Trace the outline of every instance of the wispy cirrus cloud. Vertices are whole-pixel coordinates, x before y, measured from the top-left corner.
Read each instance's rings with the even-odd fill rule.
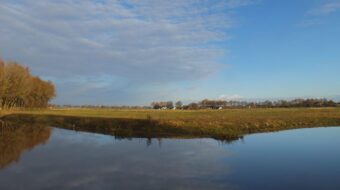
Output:
[[[164,84],[184,80],[193,80],[207,76],[224,66],[216,60],[223,54],[225,50],[214,43],[228,39],[228,30],[234,23],[231,12],[239,7],[248,5],[254,2],[249,0],[173,0],[169,1],[149,0],[103,0],[99,1],[91,0],[67,0],[53,1],[37,0],[33,1],[17,0],[3,0],[0,4],[0,34],[0,55],[27,64],[38,74],[57,79],[61,77],[71,80],[86,76],[97,77],[110,76],[114,79],[119,78],[118,84],[125,80],[125,88],[137,85],[147,85],[155,82]],[[63,81],[59,87],[60,97],[63,93],[63,89],[69,89]],[[114,86],[115,80],[108,80]],[[83,84],[92,83],[82,80]]]
[[[324,17],[333,14],[338,11],[340,10],[340,0],[327,0],[315,6],[311,9],[306,12],[306,18],[303,19],[299,24],[299,26],[305,27],[316,26],[321,24],[324,23]]]
[[[332,0],[334,1],[329,1],[318,6],[308,12],[309,14],[314,15],[328,15],[335,12],[340,10],[340,1],[338,0]]]

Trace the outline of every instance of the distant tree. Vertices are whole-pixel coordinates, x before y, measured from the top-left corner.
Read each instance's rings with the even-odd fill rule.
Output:
[[[174,107],[173,102],[172,101],[168,101],[167,103],[166,101],[166,108],[169,109],[173,109]]]
[[[263,106],[269,108],[273,106],[273,103],[271,101],[267,100],[268,101],[263,102]]]
[[[337,105],[337,103],[331,100],[330,100],[326,102],[326,106],[331,107],[336,107]]]
[[[188,109],[199,109],[199,105],[196,103],[192,103],[188,105]]]
[[[186,109],[204,109],[233,108],[246,108],[244,107],[253,108],[271,108],[280,107],[284,108],[295,107],[332,107],[339,106],[339,104],[331,100],[323,99],[296,99],[288,101],[287,100],[271,101],[267,100],[262,102],[255,102],[237,101],[233,101],[215,100],[211,100],[205,99],[197,103],[191,103],[187,105],[183,105],[181,101],[176,102],[175,104],[177,108]],[[154,102],[151,104],[154,109],[158,109],[163,108],[172,109],[174,104],[170,101],[166,102]]]
[[[181,101],[177,101],[175,104],[176,108],[182,108],[183,104]]]
[[[152,102],[151,105],[153,108],[154,109],[160,109],[161,107],[161,105],[157,102]]]
[[[200,102],[199,103],[199,107],[202,108],[206,108],[217,109],[221,107],[226,107],[227,105],[227,101],[221,100],[211,100],[205,99]]]
[[[154,109],[158,109],[165,108],[170,109],[174,108],[173,102],[172,101],[168,101],[166,102],[153,102],[151,103],[151,107]]]

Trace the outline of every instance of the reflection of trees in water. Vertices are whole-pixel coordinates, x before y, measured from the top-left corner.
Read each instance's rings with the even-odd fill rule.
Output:
[[[2,117],[3,120],[8,121],[24,123],[31,123],[44,124],[48,126],[55,126],[61,128],[69,129],[77,131],[90,132],[115,136],[115,138],[147,138],[149,139],[156,138],[213,138],[224,143],[230,143],[243,137],[238,132],[234,132],[229,130],[217,130],[206,128],[172,126],[172,125],[148,118],[146,119],[108,118],[79,117],[71,116],[41,115],[13,114]],[[148,141],[147,144],[151,145],[152,142]]]
[[[51,134],[52,129],[43,125],[29,125],[25,124],[17,125],[17,124],[0,121],[0,169],[5,167],[14,161],[18,161],[22,152],[26,150],[30,150],[37,145],[41,144],[46,143],[49,138]]]

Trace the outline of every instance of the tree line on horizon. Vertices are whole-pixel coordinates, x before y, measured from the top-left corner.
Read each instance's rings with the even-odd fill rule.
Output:
[[[15,62],[11,61],[5,61],[0,58],[0,109],[23,108],[40,108],[47,107],[50,100],[56,96],[54,84],[50,81],[45,81],[36,76],[33,76],[30,72],[28,68],[21,65]]]
[[[211,109],[215,109],[238,108],[282,108],[305,107],[335,107],[339,104],[332,100],[324,99],[316,99],[310,98],[308,99],[302,99],[286,100],[270,101],[268,100],[259,102],[237,101],[215,100],[204,99],[204,100],[197,102],[193,102],[185,105],[180,101],[176,102],[175,105],[172,101],[158,102],[152,102],[150,106],[154,109]]]
[[[148,106],[125,106],[103,105],[69,105],[71,104],[65,105],[51,105],[52,107],[61,109],[66,108],[77,108],[100,109],[181,109],[185,110],[206,109],[217,109],[240,108],[279,108],[314,107],[333,107],[340,106],[340,102],[334,102],[333,100],[321,99],[296,99],[288,101],[289,100],[267,101],[250,102],[248,101],[235,101],[215,100],[211,100],[205,99],[198,102],[194,102],[187,104],[183,104],[182,101],[172,102],[174,101],[165,101],[153,102]]]

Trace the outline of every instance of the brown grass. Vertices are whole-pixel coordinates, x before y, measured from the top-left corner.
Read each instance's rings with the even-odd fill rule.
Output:
[[[329,126],[336,126],[340,125],[340,108],[285,108],[263,109],[257,109],[239,109],[217,110],[143,110],[121,109],[57,109],[35,110],[24,110],[2,111],[0,115],[22,114],[27,115],[33,115],[36,120],[53,120],[53,118],[62,118],[67,116],[73,118],[86,118],[93,125],[101,119],[105,122],[103,128],[116,129],[118,125],[120,130],[124,130],[124,125],[127,131],[131,131],[132,136],[134,136],[134,132],[138,131],[140,137],[144,130],[149,130],[148,135],[153,134],[154,131],[168,137],[177,133],[182,135],[185,134],[192,136],[222,138],[241,136],[245,134],[260,132],[274,131],[298,128]],[[153,126],[146,129],[145,126]],[[110,122],[114,124],[109,125]]]

